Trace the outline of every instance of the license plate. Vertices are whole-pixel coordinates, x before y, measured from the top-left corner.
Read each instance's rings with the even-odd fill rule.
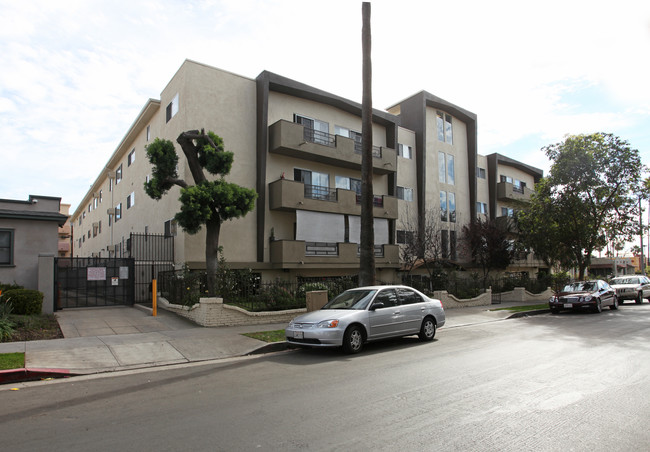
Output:
[[[565,303],[564,306],[564,308],[571,308],[574,306],[570,303]]]
[[[303,339],[304,337],[304,332],[302,331],[294,331],[294,333],[293,337],[296,339]]]

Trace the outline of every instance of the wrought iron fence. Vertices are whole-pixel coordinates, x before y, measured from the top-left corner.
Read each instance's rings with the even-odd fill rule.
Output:
[[[337,193],[336,189],[332,189],[327,187],[305,184],[304,187],[304,194],[305,198],[321,200],[335,202],[337,201]]]
[[[336,147],[335,139],[335,135],[334,135],[307,127],[304,127],[304,134],[303,136],[306,141],[324,145],[331,147]]]

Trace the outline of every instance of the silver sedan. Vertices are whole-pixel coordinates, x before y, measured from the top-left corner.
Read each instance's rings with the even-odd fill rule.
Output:
[[[362,349],[365,342],[388,338],[418,334],[422,341],[432,341],[438,328],[445,324],[445,313],[440,300],[432,299],[409,286],[390,286],[371,286],[347,290],[331,300],[322,309],[296,317],[290,322],[285,331],[287,342],[301,346],[318,347],[342,347],[346,353],[358,353]]]

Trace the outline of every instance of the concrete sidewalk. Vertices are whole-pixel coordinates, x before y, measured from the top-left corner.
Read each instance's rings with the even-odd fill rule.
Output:
[[[26,368],[36,372],[51,371],[55,374],[79,375],[211,360],[242,356],[267,349],[269,344],[241,335],[242,333],[283,329],[286,324],[273,324],[246,326],[205,328],[198,326],[167,311],[158,310],[158,315],[154,318],[147,308],[111,307],[105,308],[72,309],[56,312],[65,339],[7,343],[0,343],[0,353],[25,352]],[[523,304],[519,303],[505,303],[498,305],[453,309],[446,310],[447,320],[445,326],[440,330],[503,320],[513,315],[512,311],[497,311],[493,309]]]

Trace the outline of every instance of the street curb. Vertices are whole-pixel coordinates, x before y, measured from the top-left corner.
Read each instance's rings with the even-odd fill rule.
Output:
[[[518,312],[513,314],[506,318],[509,319],[519,318],[526,317],[536,315],[546,314],[551,312],[550,309],[543,309],[539,310],[535,310]]]
[[[66,369],[49,369],[27,368],[20,368],[18,369],[0,370],[0,385],[4,384],[25,382],[30,381],[37,381],[45,379],[64,378],[75,376],[79,374],[72,373]]]

